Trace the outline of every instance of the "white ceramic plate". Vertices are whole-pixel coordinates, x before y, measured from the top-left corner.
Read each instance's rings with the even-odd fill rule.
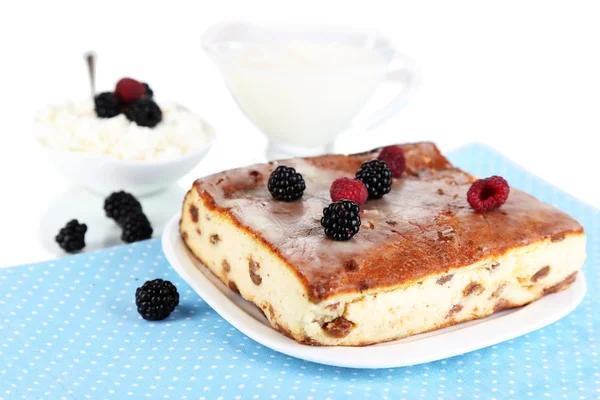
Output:
[[[581,271],[576,281],[568,290],[549,295],[524,307],[502,311],[484,319],[459,324],[451,327],[390,342],[363,347],[314,347],[300,344],[270,328],[268,321],[259,312],[254,305],[234,293],[212,274],[209,269],[195,259],[187,249],[180,236],[178,227],[180,216],[178,213],[165,226],[162,242],[163,249],[169,262],[178,273],[208,304],[228,322],[255,341],[276,351],[298,358],[318,363],[340,367],[363,368],[389,368],[413,365],[442,359],[472,351],[503,342],[539,329],[556,321],[570,313],[582,300],[586,291],[586,281]]]

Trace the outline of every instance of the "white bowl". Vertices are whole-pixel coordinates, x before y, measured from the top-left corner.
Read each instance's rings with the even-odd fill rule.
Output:
[[[157,161],[133,161],[121,160],[111,156],[92,153],[57,150],[40,143],[49,160],[58,171],[72,182],[103,196],[119,190],[124,190],[138,196],[148,195],[162,190],[175,183],[198,164],[208,153],[215,139],[214,129],[207,125],[210,139],[206,146],[171,160]]]

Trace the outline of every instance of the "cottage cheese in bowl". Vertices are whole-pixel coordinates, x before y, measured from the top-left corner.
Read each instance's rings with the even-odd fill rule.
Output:
[[[138,196],[154,193],[174,184],[197,165],[209,152],[215,137],[213,130],[203,119],[177,104],[161,102],[162,119],[155,127],[144,127],[128,120],[123,113],[111,118],[99,118],[96,114],[93,100],[89,99],[78,102],[69,102],[59,106],[49,106],[39,112],[37,118],[37,130],[38,138],[49,160],[58,171],[73,183],[83,186],[100,195],[106,196],[115,191],[124,190]]]
[[[135,122],[129,121],[123,113],[113,118],[98,118],[95,112],[92,98],[77,102],[69,102],[59,106],[48,106],[39,112],[37,116],[38,138],[41,143],[51,149],[74,152],[82,152],[108,156],[125,161],[161,161],[172,160],[206,147],[212,142],[214,135],[212,129],[203,119],[181,106],[174,103],[159,103],[163,116],[162,121],[153,128],[138,126]]]

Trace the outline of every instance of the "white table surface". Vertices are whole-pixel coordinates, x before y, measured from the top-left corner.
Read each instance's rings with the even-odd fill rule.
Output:
[[[486,142],[536,174],[596,207],[600,207],[598,172],[600,121],[600,66],[598,8],[595,2],[412,2],[369,2],[369,11],[350,2],[322,2],[306,0],[293,6],[271,1],[237,2],[229,1],[183,5],[176,2],[153,5],[146,2],[105,2],[102,7],[85,7],[86,2],[39,2],[34,14],[26,4],[12,4],[11,12],[0,15],[0,32],[4,53],[0,77],[0,114],[2,121],[0,133],[0,267],[56,258],[40,238],[51,238],[57,233],[44,228],[43,221],[50,214],[69,205],[63,199],[79,192],[53,170],[34,145],[30,122],[40,105],[87,95],[87,76],[80,54],[91,47],[99,53],[98,88],[108,91],[120,77],[127,75],[149,82],[159,99],[175,99],[205,117],[217,130],[219,140],[207,158],[178,184],[182,193],[196,177],[247,163],[263,149],[264,139],[236,108],[211,61],[200,50],[198,37],[211,24],[222,20],[239,19],[297,22],[323,22],[378,29],[395,40],[398,48],[415,59],[421,67],[424,82],[420,91],[400,114],[360,143],[364,149],[394,142],[434,140],[445,152],[472,141]],[[85,196],[84,207],[101,207],[102,199]],[[178,201],[170,200],[160,211],[166,214],[177,211]]]

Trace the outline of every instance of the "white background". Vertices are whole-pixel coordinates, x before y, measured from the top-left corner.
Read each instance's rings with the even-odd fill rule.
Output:
[[[290,22],[315,22],[377,29],[393,40],[399,49],[416,60],[422,69],[423,86],[407,107],[396,117],[369,138],[371,146],[395,142],[434,140],[446,151],[472,141],[486,142],[543,178],[600,208],[597,138],[600,132],[600,13],[597,2],[507,1],[423,1],[419,2],[385,1],[230,1],[152,1],[3,2],[0,12],[0,41],[2,48],[0,71],[0,265],[20,264],[56,256],[41,246],[38,229],[46,207],[70,186],[48,166],[34,144],[31,120],[40,106],[86,95],[89,89],[81,53],[92,48],[99,54],[98,89],[108,91],[121,76],[131,76],[150,83],[158,97],[177,100],[205,117],[217,130],[220,140],[206,160],[181,183],[187,186],[195,176],[240,164],[246,154],[261,152],[262,138],[235,106],[212,63],[200,48],[200,35],[209,25],[225,20],[248,20]],[[50,238],[57,232],[40,232]]]

